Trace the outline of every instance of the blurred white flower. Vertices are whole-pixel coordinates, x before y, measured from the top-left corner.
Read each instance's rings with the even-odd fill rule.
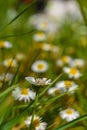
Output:
[[[38,78],[30,77],[26,77],[24,78],[32,84],[38,86],[42,86],[49,85],[51,83],[51,79],[43,78]]]
[[[58,82],[57,82],[55,86],[59,91],[60,92],[67,92],[67,91],[71,93],[74,93],[77,88],[78,88],[78,85],[73,81],[67,80],[63,81],[65,80]]]
[[[37,42],[42,42],[46,40],[47,39],[47,35],[43,32],[39,32],[33,35],[33,40]]]
[[[83,59],[75,59],[71,61],[69,65],[72,67],[81,68],[83,67],[85,63]]]
[[[19,61],[21,61],[25,59],[25,55],[22,53],[18,53],[15,58]]]
[[[6,41],[0,41],[0,48],[12,48],[12,44],[10,42]]]
[[[68,74],[70,78],[74,78],[77,79],[82,75],[78,69],[76,68],[69,67],[65,67],[64,66],[63,71]]]
[[[52,95],[55,96],[59,94],[60,93],[57,87],[51,87],[53,88],[49,88],[48,93],[48,95]]]
[[[14,59],[9,58],[9,59],[4,60],[2,63],[4,66],[9,67],[16,67],[17,65],[17,61]]]
[[[39,23],[44,22],[42,21],[48,22],[48,17],[42,13],[37,13],[39,14],[32,15],[29,19],[29,24],[30,24],[36,27]]]
[[[45,51],[58,52],[59,50],[60,49],[56,46],[48,43],[42,43],[41,48],[41,49]]]
[[[36,96],[36,95],[37,94],[28,88],[20,88],[19,87],[15,88],[12,92],[12,96],[16,99],[15,100],[23,101],[22,100],[26,103],[26,102],[30,102],[30,100],[34,100]]]
[[[60,111],[60,116],[61,118],[67,120],[65,121],[69,122],[79,117],[80,116],[79,112],[78,112],[72,108],[68,108],[65,110]]]
[[[80,13],[78,5],[74,0],[67,1],[57,0],[52,0],[48,1],[48,4],[45,10],[45,13],[49,16],[56,20],[60,21],[64,19],[66,16],[67,15],[69,14],[80,19],[82,19],[81,13]]]
[[[47,71],[48,67],[48,63],[46,61],[42,60],[38,60],[34,62],[31,67],[32,71],[39,73],[42,73]]]
[[[7,82],[12,80],[13,76],[13,74],[9,73],[4,74],[6,73],[2,73],[0,76],[0,81],[4,81]]]
[[[73,59],[69,56],[62,56],[61,58],[56,61],[56,65],[58,66],[62,66],[66,64],[70,64],[72,60]]]
[[[47,123],[45,122],[40,121],[42,120],[41,117],[34,115],[34,117],[32,123],[33,126],[35,130],[45,130],[47,125]],[[32,118],[32,116],[31,116],[27,117],[27,119],[25,120],[25,124],[28,128],[30,126]]]

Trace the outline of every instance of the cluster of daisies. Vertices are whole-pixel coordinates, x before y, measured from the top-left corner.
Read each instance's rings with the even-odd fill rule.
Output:
[[[56,68],[61,68],[62,72],[65,74],[67,74],[68,78],[57,82],[51,87],[47,90],[47,95],[45,96],[53,96],[53,97],[63,93],[68,93],[69,97],[70,95],[74,95],[76,90],[80,87],[77,86],[79,86],[76,82],[76,80],[82,76],[82,73],[80,72],[81,68],[85,65],[85,63],[83,59],[77,58],[76,59],[69,57],[71,56],[63,55],[65,56],[61,56],[57,59],[56,59],[54,64]],[[29,82],[29,86],[28,87],[24,86],[22,88],[19,84],[12,92],[12,96],[14,100],[14,101],[22,102],[26,104],[30,103],[31,101],[35,101],[37,97],[38,93],[35,88],[39,87],[44,88],[43,86],[47,86],[51,84],[52,82],[52,80],[50,78],[42,77],[41,74],[44,74],[49,71],[53,71],[49,69],[49,64],[46,60],[38,58],[31,64],[30,68],[33,74],[40,75],[36,77],[34,77],[30,75],[25,77],[25,82]],[[52,54],[52,56],[57,56],[60,50],[59,47],[49,42],[54,38],[54,37],[56,33],[58,30],[58,25],[47,17],[40,14],[37,14],[31,17],[29,22],[34,26],[37,31],[32,37],[32,40],[37,49],[37,45],[41,51],[51,52]],[[33,116],[31,115],[27,116],[25,120],[24,121],[24,126],[29,127],[33,126],[31,127],[34,128],[36,130],[45,130],[47,126],[47,123],[43,121],[42,117],[38,116],[38,115],[36,112]],[[70,106],[71,107],[66,107],[65,109],[61,109],[59,113],[60,118],[69,122],[79,117],[80,115],[80,113],[76,110]],[[25,59],[25,55],[21,54],[17,54],[14,58],[8,58],[1,62],[3,66],[7,67],[8,68],[17,68],[18,64],[21,60]],[[0,76],[0,81],[9,82],[10,85],[14,77],[14,74],[8,73],[2,73]],[[12,48],[12,44],[6,41],[1,41],[0,43],[0,47],[1,49],[6,48]],[[49,57],[49,59],[51,58],[53,57]],[[39,103],[39,101],[36,102]],[[37,18],[38,16],[38,20]]]

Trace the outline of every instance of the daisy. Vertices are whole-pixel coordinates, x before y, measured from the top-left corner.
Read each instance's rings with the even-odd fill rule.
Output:
[[[57,87],[53,87],[48,90],[48,95],[52,95],[55,96],[59,94],[59,91]]]
[[[42,60],[38,60],[34,62],[31,67],[32,71],[39,73],[42,73],[47,71],[48,67],[48,65],[46,61]]]
[[[60,116],[61,118],[67,120],[65,121],[69,122],[79,117],[80,116],[79,112],[78,112],[72,108],[68,108],[60,112]]]
[[[2,73],[0,76],[0,81],[6,81],[7,82],[12,80],[13,76],[14,75],[10,73],[4,74],[6,73]]]
[[[73,93],[74,93],[74,92],[78,87],[77,83],[76,85],[75,82],[68,80],[64,80],[66,81],[61,81],[57,83],[56,83],[55,87],[61,92],[68,92],[66,91]]]
[[[76,60],[72,60],[72,62],[70,64],[71,67],[82,68],[83,67],[85,63],[83,59],[74,59]]]
[[[56,64],[59,66],[63,66],[65,64],[69,64],[72,60],[70,56],[62,56],[61,58],[56,61]]]
[[[34,33],[33,40],[37,42],[41,42],[45,41],[47,37],[45,33],[41,32],[39,32],[35,34]]]
[[[59,48],[58,47],[51,44],[45,43],[43,43],[41,47],[41,49],[45,51],[58,52],[59,50]]]
[[[44,31],[47,31],[48,27],[48,22],[44,20],[44,21],[39,22],[36,26],[36,29]]]
[[[17,65],[17,61],[14,59],[9,58],[9,59],[4,60],[2,64],[7,67],[16,67]]]
[[[39,13],[32,15],[29,19],[29,24],[33,25],[34,27],[35,25],[35,29],[36,28],[38,24],[43,22],[43,21],[47,23],[48,21],[48,17],[45,15],[41,13]]]
[[[0,48],[12,48],[12,44],[10,42],[6,41],[0,41]]]
[[[34,117],[32,123],[33,126],[35,130],[45,130],[47,125],[47,123],[45,122],[40,121],[43,120],[38,116],[34,115]],[[28,117],[27,118],[25,121],[25,124],[28,128],[30,126],[32,118],[32,116]]]
[[[30,100],[34,100],[36,95],[37,94],[28,88],[20,88],[18,87],[14,89],[12,93],[12,95],[15,99],[16,100],[22,101],[23,100],[26,104],[26,102],[30,102]]]
[[[51,83],[51,79],[43,78],[36,78],[36,79],[33,77],[26,77],[24,78],[32,84],[38,86],[42,86],[49,85]]]
[[[21,61],[25,59],[25,55],[22,53],[18,53],[15,58],[18,60],[16,61]]]
[[[56,23],[55,23],[50,20],[42,20],[44,21],[40,21],[36,26],[36,29],[39,30],[44,31],[48,33],[52,33],[57,31],[57,27],[58,28]]]
[[[70,67],[65,67],[64,66],[63,71],[68,74],[70,78],[74,78],[77,79],[82,75],[78,69],[73,67],[74,68]]]

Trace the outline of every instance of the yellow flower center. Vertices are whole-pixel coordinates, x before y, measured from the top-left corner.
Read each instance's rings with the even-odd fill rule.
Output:
[[[72,86],[72,82],[67,80],[67,81],[64,82],[64,83],[66,87],[71,87]]]
[[[15,63],[11,60],[7,60],[6,62],[7,66],[15,66]]]
[[[28,95],[29,91],[27,88],[23,88],[21,93],[24,95]]]
[[[39,37],[43,37],[44,35],[44,33],[40,32],[38,34]]]
[[[44,65],[40,63],[41,64],[38,64],[37,68],[41,70],[42,69],[44,68]]]
[[[59,93],[60,92],[56,89],[54,92],[55,95],[58,95]]]
[[[62,59],[63,62],[66,63],[68,62],[68,60],[67,56],[63,56]]]
[[[65,112],[68,114],[72,114],[73,112],[73,111],[69,109]]]
[[[47,24],[48,23],[44,22],[41,24],[44,29],[47,25]]]
[[[76,75],[75,74],[77,73],[77,69],[73,68],[70,69],[70,74]]]
[[[40,125],[40,121],[38,119],[34,119],[33,123],[34,127],[38,127]]]
[[[5,46],[5,42],[4,41],[0,41],[0,48],[3,48]]]

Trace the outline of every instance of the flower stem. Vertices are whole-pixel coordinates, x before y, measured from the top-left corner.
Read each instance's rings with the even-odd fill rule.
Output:
[[[84,20],[86,27],[87,25],[87,20],[85,12],[82,5],[80,0],[77,0],[77,1],[79,5],[80,10]]]

